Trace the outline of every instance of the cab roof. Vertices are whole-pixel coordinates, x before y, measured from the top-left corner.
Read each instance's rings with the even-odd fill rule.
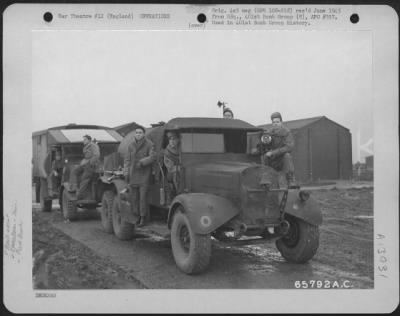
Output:
[[[78,143],[82,143],[82,139],[84,135],[90,135],[92,139],[96,139],[100,143],[118,143],[122,140],[122,136],[120,135],[114,130],[110,128],[101,126],[93,125],[79,125],[72,124],[68,125],[50,128],[46,130],[36,132],[31,136],[35,137],[41,135],[47,134],[49,144],[57,144]]]
[[[234,129],[250,131],[260,131],[261,127],[257,127],[244,121],[237,119],[216,118],[202,117],[178,117],[173,119],[172,119],[166,123],[165,128],[166,130],[187,129]]]

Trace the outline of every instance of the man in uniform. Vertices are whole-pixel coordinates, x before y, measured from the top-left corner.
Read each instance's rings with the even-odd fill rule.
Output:
[[[218,101],[217,105],[218,107],[222,107],[223,111],[223,118],[232,119],[234,118],[234,115],[232,110],[225,105],[227,103],[225,102]]]
[[[75,173],[77,177],[78,183],[77,199],[84,199],[85,195],[89,187],[90,182],[92,179],[94,174],[99,167],[100,151],[98,145],[93,142],[91,136],[85,135],[83,139],[84,146],[83,151],[84,158],[81,162],[79,166],[75,169]]]
[[[127,154],[124,161],[124,174],[129,184],[130,189],[132,192],[132,200],[134,213],[139,214],[137,225],[139,227],[144,226],[146,218],[148,206],[147,197],[147,193],[151,175],[151,166],[156,158],[156,154],[154,150],[154,145],[150,140],[145,137],[145,128],[139,125],[135,130],[135,136],[133,142],[129,145]]]
[[[261,137],[261,142],[253,152],[253,154],[260,154],[262,163],[271,167],[278,171],[285,171],[287,181],[289,187],[295,187],[297,186],[294,179],[294,168],[292,156],[290,154],[294,146],[294,140],[290,130],[282,124],[282,118],[280,112],[276,112],[271,114],[272,127],[264,132]]]
[[[57,148],[55,152],[55,156],[53,162],[52,160],[51,173],[51,191],[50,195],[55,196],[56,194],[55,190],[56,191],[60,188],[62,175],[63,163],[61,160],[61,154],[60,149]]]
[[[227,107],[224,107],[223,112],[223,118],[231,119],[235,118],[234,117],[233,113],[231,109]]]
[[[168,182],[172,183],[173,187],[173,193],[176,194],[178,189],[179,183],[178,184],[179,179],[180,149],[180,138],[177,132],[167,132],[167,137],[169,142],[164,152],[163,159],[168,172],[167,175]],[[172,192],[168,192],[169,201]]]

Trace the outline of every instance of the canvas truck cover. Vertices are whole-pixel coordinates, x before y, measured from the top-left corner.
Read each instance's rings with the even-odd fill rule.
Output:
[[[224,130],[244,130],[251,134],[258,135],[262,129],[246,122],[238,119],[211,118],[205,117],[179,117],[172,119],[165,124],[161,126],[146,129],[146,136],[154,143],[156,152],[160,152],[164,138],[165,131],[180,130],[192,130],[190,129],[203,130],[215,129]],[[118,151],[123,158],[127,154],[129,145],[134,139],[135,131],[133,130],[124,137],[119,146]],[[255,135],[255,140],[258,138]]]
[[[96,139],[100,143],[116,143],[122,141],[122,136],[115,131],[111,129],[61,129],[59,130],[49,130],[48,135],[48,140],[49,144],[72,143],[81,143],[84,135],[91,135],[92,139]]]
[[[45,167],[46,158],[48,154],[48,147],[52,145],[78,144],[83,142],[83,135],[89,135],[99,143],[118,143],[122,140],[122,136],[112,129],[104,127],[97,127],[93,126],[89,127],[75,126],[77,127],[61,126],[59,127],[51,128],[46,130],[35,132],[32,136],[32,172],[33,176],[45,177],[48,172]]]

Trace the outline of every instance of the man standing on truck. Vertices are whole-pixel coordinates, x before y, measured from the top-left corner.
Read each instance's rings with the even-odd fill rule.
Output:
[[[297,185],[294,179],[294,166],[291,152],[294,146],[294,140],[290,130],[282,124],[282,116],[278,111],[271,114],[272,127],[264,132],[261,137],[261,141],[257,148],[253,150],[253,154],[260,154],[261,156],[262,163],[271,167],[278,171],[284,171],[286,175],[286,179],[289,187],[296,187]]]
[[[129,145],[127,154],[124,161],[124,174],[127,179],[132,195],[133,208],[135,215],[139,214],[139,217],[137,221],[137,227],[141,227],[145,225],[148,206],[147,197],[147,193],[151,175],[151,166],[156,158],[156,154],[154,150],[154,145],[150,140],[145,137],[145,128],[139,125],[135,130],[135,134],[133,142]]]
[[[84,145],[83,152],[84,158],[81,162],[79,166],[75,169],[75,173],[77,177],[78,183],[77,199],[83,199],[89,187],[90,182],[92,179],[94,174],[98,168],[100,159],[100,151],[98,145],[92,141],[91,135],[84,135],[83,140]]]
[[[177,132],[167,132],[167,137],[169,142],[164,152],[164,164],[166,167],[168,172],[167,175],[168,182],[172,182],[173,188],[173,193],[176,194],[178,189],[179,183],[178,184],[179,179],[180,157],[180,138]],[[172,192],[168,192],[170,198],[171,193]]]

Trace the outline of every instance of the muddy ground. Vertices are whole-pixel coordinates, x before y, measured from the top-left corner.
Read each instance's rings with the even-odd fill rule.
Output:
[[[52,225],[52,223],[62,220],[60,212],[44,213],[34,210],[33,215],[33,271],[34,287],[38,289],[99,289],[128,288],[139,289],[145,287],[126,271],[109,260],[98,255],[83,244],[73,239]],[[90,214],[92,219],[99,216],[96,214]]]
[[[33,210],[33,224],[34,282],[36,289],[101,289],[180,288],[293,288],[293,280],[350,280],[353,288],[373,288],[373,188],[347,189],[337,189],[313,190],[313,195],[321,205],[324,221],[320,229],[320,244],[317,255],[306,265],[287,264],[280,256],[273,244],[224,248],[213,244],[213,255],[210,267],[206,272],[194,279],[183,274],[175,267],[168,241],[139,238],[133,241],[123,242],[101,231],[101,225],[97,213],[88,213],[78,222],[65,222],[56,206],[51,213],[40,212],[35,204]]]

